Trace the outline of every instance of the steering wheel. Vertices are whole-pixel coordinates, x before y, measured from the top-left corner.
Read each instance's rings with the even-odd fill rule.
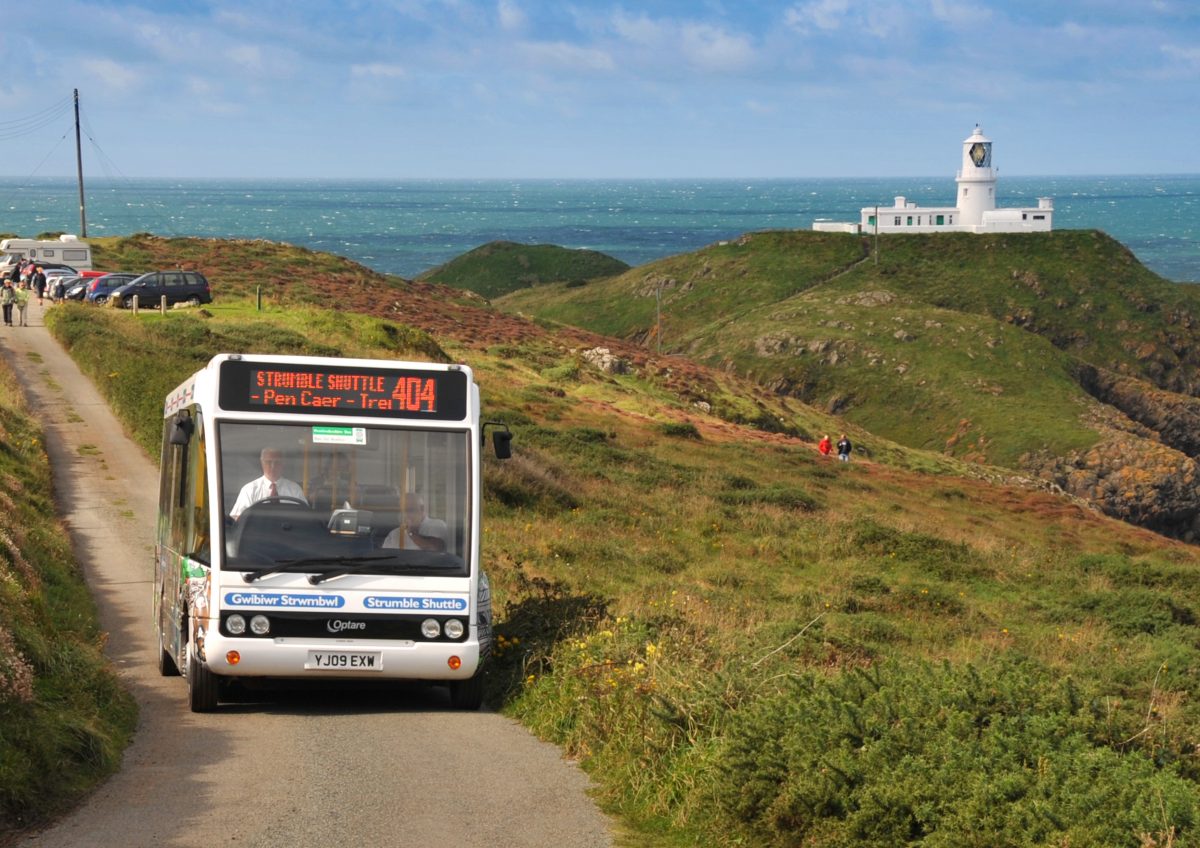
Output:
[[[288,496],[270,496],[254,502],[251,507],[263,504],[281,504],[298,505],[308,508],[309,504],[305,499]]]

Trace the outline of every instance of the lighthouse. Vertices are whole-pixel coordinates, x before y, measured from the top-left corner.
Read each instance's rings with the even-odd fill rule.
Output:
[[[959,223],[964,226],[980,226],[984,220],[984,213],[995,209],[996,172],[992,164],[992,141],[985,136],[977,123],[973,132],[963,143],[962,162],[956,180],[958,186],[956,207],[959,211]]]
[[[1039,197],[1037,207],[996,208],[997,172],[992,163],[992,142],[976,123],[973,133],[962,142],[961,166],[956,176],[957,190],[957,206],[922,207],[903,196],[896,196],[892,205],[880,204],[861,208],[860,222],[839,222],[820,219],[813,223],[813,229],[821,232],[872,233],[940,233],[944,232],[1003,233],[1043,232],[1053,230],[1053,200],[1049,197]]]

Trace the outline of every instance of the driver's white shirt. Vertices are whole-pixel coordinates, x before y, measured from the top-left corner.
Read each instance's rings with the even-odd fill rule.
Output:
[[[264,475],[247,483],[241,490],[229,514],[232,518],[237,519],[243,511],[253,504],[270,496],[271,481]],[[302,488],[296,482],[281,477],[275,483],[277,490],[278,496],[298,499],[307,503]]]

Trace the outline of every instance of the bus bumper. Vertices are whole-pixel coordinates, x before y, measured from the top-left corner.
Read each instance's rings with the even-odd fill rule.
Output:
[[[210,672],[224,677],[333,678],[424,680],[465,680],[471,678],[480,666],[480,649],[478,641],[444,642],[321,640],[286,638],[233,638],[210,632],[205,640],[202,658]]]

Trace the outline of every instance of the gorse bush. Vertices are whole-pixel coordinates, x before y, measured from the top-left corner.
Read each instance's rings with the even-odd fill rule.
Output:
[[[1193,786],[1139,751],[1122,752],[1097,741],[1107,735],[1104,710],[1074,685],[1029,662],[1006,660],[963,668],[894,662],[828,677],[811,671],[797,676],[776,692],[737,712],[720,747],[719,804],[766,845],[983,846],[1087,845],[1092,846],[1196,845],[1197,799]]]

